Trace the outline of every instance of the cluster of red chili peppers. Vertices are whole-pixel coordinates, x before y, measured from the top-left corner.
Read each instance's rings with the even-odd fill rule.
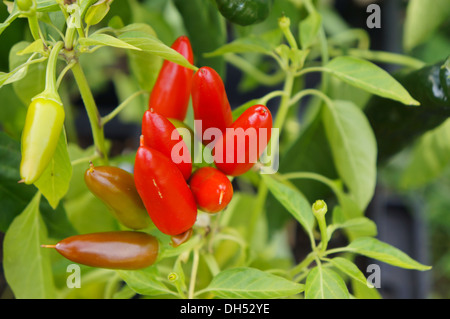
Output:
[[[104,202],[123,225],[134,230],[144,229],[153,223],[159,231],[172,237],[172,246],[177,246],[190,239],[197,217],[198,209],[204,212],[213,214],[222,211],[229,203],[233,196],[233,186],[228,176],[239,176],[251,169],[266,147],[269,140],[272,126],[272,115],[265,105],[255,105],[249,108],[234,121],[224,85],[218,73],[210,67],[202,67],[195,71],[166,60],[163,64],[150,96],[148,109],[143,116],[140,144],[136,154],[133,174],[116,167],[103,166],[95,167],[91,164],[85,175],[85,180],[90,191]],[[53,246],[65,257],[75,262],[97,267],[127,269],[134,269],[146,267],[154,263],[158,253],[158,240],[145,232],[129,231],[112,232],[72,236]],[[214,165],[194,169],[190,152],[176,126],[185,120],[191,96],[195,120],[201,123],[199,135],[204,146],[213,148]],[[194,57],[189,39],[185,36],[181,36],[173,43],[172,48],[181,54],[193,65]],[[251,155],[245,143],[249,143],[248,139],[237,139],[235,133],[236,129],[248,130],[253,129],[258,143],[256,157]],[[213,140],[206,133],[209,128],[221,131],[219,137]],[[184,150],[183,155],[174,156],[174,147]],[[260,131],[265,129],[266,138],[260,143],[259,138]]]

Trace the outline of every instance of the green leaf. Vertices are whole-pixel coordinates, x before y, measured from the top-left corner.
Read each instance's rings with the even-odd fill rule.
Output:
[[[311,206],[304,196],[296,188],[287,185],[269,176],[265,175],[261,175],[265,183],[270,191],[278,200],[304,228],[311,237],[315,221]]]
[[[16,140],[20,140],[21,133],[23,129],[26,115],[27,108],[22,102],[14,91],[13,86],[5,86],[0,91],[0,99],[2,102],[2,106],[0,106],[0,125],[2,126],[2,130]],[[8,106],[15,106],[13,107],[6,107]],[[3,163],[3,157],[1,157],[2,161]]]
[[[408,3],[404,25],[403,41],[403,45],[406,51],[409,51],[417,46],[421,44],[429,38],[441,24],[448,20],[450,13],[450,6],[447,0],[410,0]]]
[[[423,271],[431,269],[431,266],[424,265],[414,260],[406,254],[397,248],[390,245],[375,238],[369,237],[360,237],[351,242],[346,248],[346,250],[363,255],[370,258],[376,259],[385,263],[395,266],[407,269],[414,269]]]
[[[183,20],[185,28],[191,42],[194,55],[196,58],[196,65],[200,67],[203,66],[208,66],[212,68],[216,71],[223,77],[225,76],[225,61],[222,56],[212,57],[206,57],[202,54],[206,52],[211,52],[228,42],[227,41],[227,32],[225,19],[220,14],[214,1],[206,0],[172,0],[173,3],[179,12]]]
[[[182,55],[175,50],[165,44],[155,37],[150,35],[146,32],[138,31],[131,31],[121,34],[119,37],[120,40],[134,47],[136,47],[145,52],[154,54],[161,57],[165,59],[176,63],[180,65],[192,69],[196,68]]]
[[[203,54],[206,57],[211,57],[220,56],[229,53],[246,53],[248,52],[265,54],[266,55],[272,55],[273,47],[272,49],[271,45],[261,38],[254,36],[250,36],[239,38],[233,41],[222,46],[211,52]]]
[[[347,56],[341,56],[335,58],[325,65],[323,66],[323,70],[337,77],[346,83],[367,91],[373,94],[392,99],[408,105],[419,105],[420,103],[413,98],[404,87],[387,72],[371,62],[358,58]]]
[[[167,286],[163,284],[159,277],[158,269],[154,266],[152,266],[141,270],[125,271],[127,270],[118,270],[117,272],[121,278],[125,281],[130,288],[141,295],[154,296],[168,294],[174,294]]]
[[[6,233],[4,240],[4,257],[3,264],[6,279],[17,299],[48,299],[55,298],[56,296],[48,250],[40,247],[41,244],[45,244],[47,240],[47,231],[39,211],[40,193],[37,193],[29,204],[25,209],[11,224]]]
[[[31,44],[25,41],[22,41],[15,44],[11,49],[9,55],[9,68],[12,73],[15,70],[22,70],[19,72],[23,72],[19,78],[16,78],[12,86],[16,94],[27,107],[31,102],[32,98],[43,91],[45,87],[45,75],[47,62],[43,61],[36,63],[29,61],[31,54],[23,55],[20,53],[22,52],[31,46],[32,48],[34,42]]]
[[[242,267],[237,267],[222,271],[216,275],[205,290],[212,293],[221,298],[263,299],[274,298],[278,298],[290,296],[297,294],[303,291],[304,286],[281,277],[254,268]]]
[[[141,89],[143,89],[149,92],[151,91],[156,81],[163,63],[163,59],[160,57],[150,52],[144,51],[128,50],[127,53],[131,72],[136,79]],[[118,32],[124,33],[130,31],[142,31],[149,34],[150,37],[156,37],[156,33],[149,25],[143,24],[132,24],[123,28]]]
[[[314,11],[314,12],[310,13],[307,18],[301,21],[299,27],[300,32],[299,33],[301,46],[304,50],[309,48],[314,42],[320,29],[322,21],[322,18],[320,14]]]
[[[37,5],[37,11],[40,12],[47,12],[58,11],[60,8],[58,2],[55,0],[38,0],[36,1]]]
[[[311,270],[307,277],[305,285],[305,299],[348,299],[349,295],[348,290],[343,279],[335,272],[332,270],[321,266],[317,266]]]
[[[363,284],[356,280],[352,279],[351,281],[352,293],[356,298],[361,299],[371,299],[369,300],[377,299],[381,299],[382,297],[379,292],[375,287],[369,287],[366,282]]]
[[[19,17],[20,13],[16,3],[14,1],[14,5],[12,10],[9,15],[2,24],[1,22],[0,25],[0,36],[4,30],[17,18]]]
[[[329,105],[324,109],[323,116],[324,125],[336,168],[340,176],[349,189],[354,199],[357,203],[361,210],[364,210],[372,198],[375,189],[376,181],[376,169],[377,149],[376,140],[369,122],[362,111],[352,103],[348,101],[334,101],[333,105]]]
[[[99,33],[95,33],[86,38],[80,38],[79,40],[79,44],[85,46],[107,46],[120,48],[127,49],[137,50],[140,51],[141,49],[130,44],[113,36],[107,34]]]
[[[65,131],[63,130],[60,135],[54,154],[49,164],[39,179],[35,183],[35,185],[47,199],[50,205],[55,209],[58,205],[60,200],[64,197],[68,190],[72,174],[72,167],[68,152]]]
[[[21,156],[20,151],[20,143],[12,139],[3,132],[0,132],[0,166],[0,207],[2,207],[2,212],[0,215],[0,231],[5,232],[13,221],[26,207],[35,195],[37,190],[33,185],[28,185],[16,182],[20,179],[19,165]],[[62,205],[59,205],[56,210],[51,207],[46,200],[41,200],[39,208],[47,228],[48,234],[51,238],[62,238],[75,234],[74,229],[67,219],[66,213]]]
[[[365,276],[353,262],[345,258],[341,257],[336,257],[334,258],[329,260],[330,264],[331,264],[337,269],[347,275],[351,278],[357,281],[362,284],[367,284],[367,281]]]
[[[343,229],[347,230],[352,234],[353,238],[362,237],[372,237],[377,235],[377,227],[375,223],[371,220],[365,217],[358,217],[347,220],[340,224],[334,224],[329,226],[332,231],[339,229]],[[338,208],[336,207],[335,209],[340,209],[340,207]],[[335,212],[333,210],[333,215]],[[331,236],[331,232],[329,235]]]
[[[448,166],[450,162],[450,120],[447,120],[435,129],[425,133],[414,147],[408,164],[402,174],[400,182],[400,187],[404,189],[409,189],[421,187],[429,183],[441,175],[441,174]]]
[[[43,40],[42,39],[38,39],[31,43],[23,49],[17,52],[17,55],[22,55],[31,54],[35,52],[41,53],[42,54],[45,52]]]

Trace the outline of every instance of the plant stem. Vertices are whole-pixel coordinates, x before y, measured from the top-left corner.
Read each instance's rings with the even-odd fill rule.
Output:
[[[93,95],[86,78],[84,73],[78,60],[72,67],[72,71],[86,109],[90,123],[93,136],[94,143],[96,147],[96,150],[99,154],[104,164],[108,164],[108,160],[106,147],[104,134],[104,130],[103,126],[101,122],[101,117],[98,111]]]
[[[253,65],[246,60],[239,56],[235,54],[228,54],[224,56],[226,61],[235,66],[246,73],[251,76],[260,83],[267,86],[273,86],[277,84],[282,81],[285,75],[284,72],[279,72],[272,75],[267,74],[263,72],[258,69]]]
[[[36,40],[41,39],[41,34],[38,19],[36,13],[31,15],[28,18],[29,27],[32,35],[35,41]]]
[[[190,281],[188,297],[189,299],[193,299],[194,298],[195,288],[196,278],[198,269],[199,259],[199,253],[197,248],[196,247],[193,251],[193,261],[191,274]]]
[[[65,49],[69,51],[73,49],[74,39],[76,31],[77,31],[75,27],[69,27],[66,32],[65,40]]]
[[[313,262],[316,256],[316,253],[313,251],[308,254],[302,262],[301,262],[290,271],[290,275],[293,277],[297,274],[301,272]]]
[[[326,185],[337,195],[341,195],[342,191],[337,187],[333,181],[322,175],[316,173],[310,172],[296,172],[292,173],[288,173],[281,175],[283,179],[310,179],[315,180],[321,182]]]
[[[74,64],[74,62],[70,62],[72,63],[67,64],[63,70],[60,73],[56,82],[56,88],[59,88],[60,84],[61,84],[62,80],[67,72],[71,69]]]
[[[62,105],[62,104],[56,85],[56,67],[58,60],[58,56],[63,46],[63,42],[57,42],[53,47],[48,58],[48,61],[46,69],[45,88],[43,92],[38,95],[44,98],[50,99]]]
[[[136,92],[130,96],[126,99],[111,112],[101,118],[101,122],[103,126],[110,121],[128,105],[132,100],[138,96],[147,92],[148,91],[143,90],[139,90],[141,91]]]

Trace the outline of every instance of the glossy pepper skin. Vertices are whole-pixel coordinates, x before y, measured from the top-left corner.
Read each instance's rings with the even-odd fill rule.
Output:
[[[157,259],[159,248],[159,241],[153,236],[143,232],[133,231],[112,231],[108,232],[93,233],[77,235],[66,238],[58,242],[54,247],[61,255],[73,262],[93,267],[113,269],[133,270],[145,268],[153,264]]]
[[[259,23],[265,20],[269,15],[272,3],[270,2],[273,0],[216,0],[216,2],[218,9],[222,15],[224,17],[231,22],[243,26],[245,26]]]
[[[224,84],[219,74],[213,69],[209,67],[201,67],[193,76],[191,95],[194,113],[194,119],[201,122],[201,130],[196,124],[196,130],[197,134],[201,134],[200,138],[205,145],[211,144],[215,144],[214,137],[209,138],[204,136],[204,132],[208,129],[213,128],[220,130],[219,133],[224,134],[227,127],[231,126],[233,121],[231,108],[225,89]]]
[[[242,113],[217,143],[214,149],[214,162],[217,168],[226,175],[234,176],[238,176],[243,174],[252,168],[264,151],[271,137],[272,121],[272,116],[270,111],[265,105],[254,105]]]
[[[429,65],[414,71],[402,71],[393,75],[405,88],[411,95],[415,99],[420,102],[421,106],[408,106],[392,100],[374,96],[367,103],[364,111],[372,127],[376,137],[378,146],[378,163],[382,164],[425,132],[434,128],[443,123],[450,115],[450,73],[449,69],[445,67],[443,61],[433,65]]]
[[[153,109],[145,111],[142,122],[142,133],[145,145],[160,152],[170,159],[176,165],[183,175],[186,181],[192,173],[192,166],[191,151],[186,144],[176,128],[169,119],[155,112],[154,113]]]
[[[190,239],[193,233],[193,229],[191,228],[186,231],[185,232],[178,235],[175,235],[171,237],[171,243],[172,247],[177,247],[186,242]]]
[[[110,166],[99,166],[95,167],[91,164],[85,173],[84,178],[86,184],[90,191],[106,205],[121,224],[131,229],[137,230],[146,228],[151,224],[151,220],[143,203],[135,187],[133,174],[130,173],[118,167]]]
[[[193,70],[179,65],[171,61],[165,60],[162,66],[157,79],[150,95],[148,106],[156,112],[168,118],[172,118],[182,121],[185,119],[190,97],[190,92]],[[188,37],[184,36],[180,36],[175,41],[171,47],[186,58],[192,65],[194,61],[193,51]]]
[[[134,176],[136,188],[155,226],[162,232],[168,235],[178,235],[186,231],[194,225],[197,215],[197,207],[193,196],[182,174],[175,164],[168,158],[160,152],[152,148],[145,146],[144,138],[141,135],[141,144],[137,151],[135,161]]]
[[[227,176],[215,168],[211,167],[203,167],[196,170],[192,175],[189,181],[190,188],[195,198],[198,208],[203,211],[209,213],[216,213],[222,211],[230,202],[233,196],[233,187]]]
[[[20,173],[22,180],[25,184],[32,184],[40,177],[52,158],[56,148],[64,123],[65,113],[62,105],[51,99],[43,98],[39,97],[32,100],[27,111],[24,128],[21,136],[22,143],[21,147],[22,157],[20,167]]]

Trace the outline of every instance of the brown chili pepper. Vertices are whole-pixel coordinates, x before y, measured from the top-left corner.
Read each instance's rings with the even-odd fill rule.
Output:
[[[40,247],[54,248],[64,257],[76,263],[94,267],[113,269],[133,270],[145,268],[153,264],[157,259],[159,247],[159,241],[153,236],[143,232],[131,231],[111,231],[109,232],[103,232],[77,235],[69,237],[60,241],[55,245],[43,245]]]

